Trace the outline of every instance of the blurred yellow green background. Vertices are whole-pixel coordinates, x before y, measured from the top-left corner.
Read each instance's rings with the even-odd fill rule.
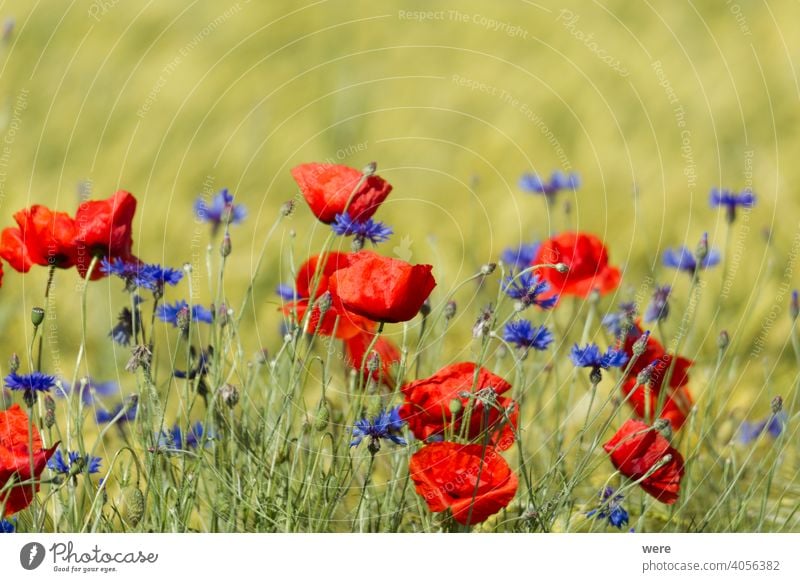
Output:
[[[666,247],[684,243],[693,247],[704,230],[720,248],[726,243],[725,217],[707,207],[710,187],[753,188],[760,198],[757,208],[741,220],[730,239],[741,251],[730,259],[729,295],[720,302],[721,272],[710,273],[698,330],[686,347],[694,357],[726,327],[743,350],[741,372],[757,392],[770,381],[773,365],[762,357],[785,356],[788,296],[781,286],[799,284],[788,256],[799,235],[798,65],[800,6],[797,2],[549,2],[509,1],[379,2],[336,0],[311,2],[257,1],[134,2],[129,0],[38,2],[3,1],[0,16],[15,19],[0,60],[3,148],[0,160],[0,226],[11,225],[13,212],[34,202],[73,212],[81,192],[104,198],[122,187],[139,198],[135,230],[136,253],[145,260],[172,265],[193,264],[201,296],[209,301],[205,271],[208,226],[195,222],[191,209],[195,197],[227,186],[250,211],[247,222],[233,231],[234,250],[225,289],[238,306],[264,238],[282,203],[297,194],[288,169],[304,161],[331,160],[360,168],[372,160],[396,189],[376,217],[394,226],[396,236],[380,248],[387,254],[408,253],[413,262],[434,262],[440,285],[434,299],[442,302],[446,292],[506,247],[569,227],[594,232],[606,240],[613,262],[626,267],[626,284],[604,308],[633,295]],[[325,234],[303,204],[275,236],[255,291],[255,317],[244,318],[252,350],[274,341],[278,321],[273,286],[287,278],[288,229],[295,229],[295,260],[303,260]],[[42,268],[20,277],[7,266],[0,303],[3,355],[25,351],[30,308],[40,303],[47,275]],[[103,340],[123,300],[118,280],[91,284],[89,370],[98,377],[117,374],[111,346]],[[78,334],[76,272],[57,273],[51,363],[56,345],[66,346],[60,365],[70,376]],[[553,169],[579,171],[584,186],[549,210],[542,199],[522,192],[516,182],[523,171],[549,174]],[[676,286],[676,301],[686,301],[688,283],[683,275],[658,270],[656,280]],[[480,304],[466,293],[458,324],[467,331]],[[752,355],[763,331],[769,350]],[[772,230],[772,248],[766,244],[763,229]],[[777,305],[774,327],[765,323]],[[117,351],[116,362],[124,362],[129,354]]]

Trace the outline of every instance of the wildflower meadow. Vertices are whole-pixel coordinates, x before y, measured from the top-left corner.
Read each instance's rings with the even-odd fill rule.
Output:
[[[93,1],[76,8],[3,4],[0,181],[0,327],[0,533],[490,533],[800,533],[800,301],[797,142],[796,38],[787,37],[797,5],[778,1],[773,9],[645,5],[617,2],[568,6],[464,2],[441,9],[419,4],[206,2],[156,6]]]

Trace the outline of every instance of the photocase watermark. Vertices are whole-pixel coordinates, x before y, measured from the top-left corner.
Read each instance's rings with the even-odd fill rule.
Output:
[[[475,25],[483,28],[491,32],[501,33],[512,38],[528,39],[530,35],[529,31],[518,25],[490,17],[480,13],[470,13],[452,9],[454,10],[430,10],[426,11],[418,10],[398,10],[398,19],[416,22],[429,22],[444,21]]]
[[[20,549],[20,566],[26,570],[35,570],[43,565],[54,572],[61,573],[115,573],[121,570],[120,566],[131,565],[142,565],[155,564],[159,558],[159,554],[154,552],[147,552],[140,549],[129,551],[122,551],[106,550],[97,545],[87,549],[77,547],[71,541],[67,542],[56,542],[47,549],[39,542],[29,542]]]
[[[612,55],[598,43],[593,32],[587,33],[577,26],[581,16],[567,9],[561,9],[556,18],[556,22],[560,22],[565,29],[576,39],[582,43],[592,53],[602,62],[622,77],[627,77],[631,74],[622,64],[619,58]]]
[[[567,171],[573,169],[566,152],[555,134],[541,117],[530,105],[506,90],[478,80],[453,73],[450,80],[456,85],[470,90],[480,92],[496,98],[503,104],[516,110],[539,130],[553,150],[559,161],[562,170]]]
[[[88,15],[98,22],[120,2],[120,0],[94,0],[88,10]]]
[[[184,45],[162,69],[161,73],[149,92],[145,100],[137,111],[137,116],[143,119],[157,101],[161,92],[167,84],[170,78],[184,61],[198,46],[227,21],[241,11],[244,4],[248,4],[251,0],[245,0],[242,2],[238,2],[207,23],[201,30],[197,32],[191,40]]]

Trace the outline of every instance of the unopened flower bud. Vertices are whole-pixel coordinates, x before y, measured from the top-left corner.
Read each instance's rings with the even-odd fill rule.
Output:
[[[19,369],[20,365],[20,361],[19,357],[16,353],[12,353],[9,361],[10,373],[16,373]]]
[[[655,367],[653,363],[651,363],[639,372],[636,378],[636,383],[643,386],[647,385],[650,381]]]
[[[371,176],[375,174],[377,170],[377,162],[373,161],[366,165],[362,170],[362,174],[367,177]]]
[[[182,332],[184,336],[188,335],[190,324],[191,313],[188,307],[182,307],[178,312],[176,316],[176,325],[181,332]]]
[[[460,413],[463,409],[463,405],[460,399],[452,399],[449,404],[449,409],[452,415],[456,415]]]
[[[447,302],[444,308],[444,315],[445,319],[450,320],[456,315],[457,311],[457,305],[455,301],[451,300]]]
[[[34,327],[38,327],[42,323],[44,319],[45,313],[44,309],[40,307],[33,307],[31,313],[31,320]]]
[[[423,317],[427,317],[431,312],[431,303],[429,298],[426,298],[421,307],[419,312],[422,316]]]
[[[240,397],[238,388],[234,385],[227,383],[220,388],[220,396],[225,405],[226,405],[230,408],[234,408],[239,401]]]
[[[228,256],[231,254],[232,248],[231,240],[230,235],[226,232],[223,238],[220,248],[220,253],[223,258]]]
[[[569,266],[566,264],[562,262],[563,263],[558,263],[555,265],[555,269],[560,273],[562,274],[566,274],[569,270]]]
[[[670,421],[664,418],[659,418],[653,425],[656,430],[664,436],[667,440],[671,440],[673,435],[673,431],[672,426]]]
[[[717,343],[719,350],[723,351],[729,346],[730,340],[729,334],[726,330],[722,330],[719,335]]]
[[[783,398],[779,395],[773,398],[771,402],[771,406],[772,414],[775,415],[779,414],[783,408]]]
[[[635,356],[641,356],[644,352],[646,348],[650,335],[649,329],[643,333],[634,343],[632,347],[632,351]]]
[[[493,263],[487,263],[482,266],[480,270],[481,275],[486,276],[490,275],[491,274],[495,271],[497,264],[492,262]]]
[[[288,200],[281,206],[280,210],[280,214],[285,217],[290,216],[293,212],[295,208],[295,200]]]
[[[44,426],[48,429],[55,425],[55,417],[56,405],[54,400],[50,394],[46,394],[44,398],[44,405],[45,411]]]
[[[796,320],[800,312],[800,297],[797,290],[792,291],[792,296],[790,306],[790,315],[792,320]]]
[[[318,431],[323,431],[327,428],[330,418],[330,409],[327,401],[323,398],[319,404],[316,416],[314,420],[313,428]]]
[[[703,233],[696,249],[695,253],[698,264],[702,263],[708,256],[709,252],[708,233]]]
[[[363,236],[355,236],[351,242],[351,252],[355,253],[361,251],[364,246],[365,240]]]
[[[322,320],[324,316],[332,306],[332,295],[330,291],[325,291],[319,298],[317,303],[320,312],[319,319]]]

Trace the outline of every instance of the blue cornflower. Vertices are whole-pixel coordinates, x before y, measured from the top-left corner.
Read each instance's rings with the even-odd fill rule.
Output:
[[[166,285],[175,286],[183,279],[183,271],[162,266],[158,264],[143,264],[126,262],[119,258],[115,258],[110,261],[104,257],[101,262],[100,270],[105,274],[117,276],[125,281],[127,290],[132,291],[138,288],[145,288],[161,295]]]
[[[331,226],[334,233],[340,236],[355,236],[358,240],[363,241],[368,240],[374,244],[388,240],[393,233],[393,229],[378,221],[374,221],[370,218],[365,221],[359,221],[352,218],[347,211],[336,215],[335,220]]]
[[[11,390],[20,391],[24,391],[26,401],[30,406],[35,400],[35,393],[48,391],[55,385],[56,377],[37,371],[28,374],[20,374],[13,372],[5,377],[5,386]]]
[[[79,384],[74,389],[80,392],[80,397],[85,407],[94,405],[97,396],[105,397],[110,396],[119,392],[119,386],[115,381],[99,382],[94,381],[90,376],[77,383]],[[73,388],[66,380],[62,380],[55,388],[54,393],[59,397],[66,398],[72,393]]]
[[[509,247],[503,250],[500,257],[501,261],[510,267],[522,270],[532,265],[541,243],[535,242],[528,244],[522,244],[515,248]]]
[[[666,250],[663,255],[663,264],[668,267],[674,268],[694,274],[698,267],[705,269],[717,265],[721,259],[721,253],[716,249],[711,249],[707,247],[707,239],[705,234],[700,246],[705,245],[704,256],[698,261],[695,255],[686,246],[682,246],[675,248]]]
[[[171,324],[176,327],[178,326],[178,317],[181,312],[185,310],[188,312],[189,307],[185,300],[181,300],[173,304],[162,304],[157,309],[157,316],[163,321]],[[196,322],[213,323],[213,313],[208,309],[200,305],[193,305],[191,309],[191,319]]]
[[[663,286],[656,286],[651,301],[648,305],[643,317],[645,322],[649,323],[657,321],[662,321],[667,319],[669,312],[669,305],[668,301],[671,291],[671,286],[665,285]]]
[[[562,190],[575,190],[579,188],[580,184],[580,179],[577,173],[572,172],[568,174],[558,171],[554,171],[551,175],[549,182],[544,180],[536,174],[523,174],[520,180],[519,184],[522,189],[531,192],[551,196]]]
[[[105,424],[110,422],[125,409],[125,403],[121,403],[109,410],[101,409],[97,409],[95,413],[96,422],[99,424]],[[135,420],[139,403],[135,403],[127,409],[116,423],[121,424]]]
[[[212,234],[215,234],[222,223],[239,224],[245,219],[247,212],[244,206],[233,204],[234,197],[226,187],[215,195],[208,204],[202,196],[197,199],[194,206],[195,213],[198,219],[212,224]]]
[[[15,523],[4,519],[0,519],[0,533],[14,533],[16,528]]]
[[[206,447],[213,437],[209,434],[207,434],[201,422],[197,420],[189,429],[185,435],[181,428],[176,423],[170,430],[161,433],[161,435],[158,439],[158,449],[169,449],[184,450],[195,449],[205,441]]]
[[[506,341],[526,350],[531,348],[542,351],[547,349],[554,340],[552,333],[544,326],[535,327],[529,320],[522,319],[510,322],[504,327],[503,338]]]
[[[628,512],[621,505],[624,496],[620,494],[615,494],[614,489],[610,487],[606,487],[601,493],[599,507],[586,513],[586,517],[592,517],[596,515],[599,518],[607,520],[610,525],[619,529],[628,524],[629,518]]]
[[[142,317],[141,312],[137,307],[144,301],[139,295],[133,294],[133,308],[135,311],[135,319],[134,316],[134,311],[128,307],[123,308],[117,317],[117,323],[108,334],[116,344],[126,347],[130,345],[133,338],[141,332],[142,326]],[[136,328],[134,333],[134,324]]]
[[[608,330],[612,334],[616,337],[620,337],[623,332],[623,328],[626,323],[634,323],[637,313],[637,307],[635,303],[631,302],[624,302],[619,304],[618,310],[607,315],[603,318],[602,323]]]
[[[776,414],[772,414],[767,418],[758,422],[743,421],[739,428],[738,436],[741,443],[745,444],[749,444],[755,441],[761,434],[765,432],[773,438],[777,438],[783,431],[787,422],[788,416],[784,410]]]
[[[69,474],[77,463],[82,462],[80,472],[83,472],[87,467],[89,474],[99,473],[102,460],[100,457],[94,457],[88,454],[82,457],[78,451],[69,451],[66,459],[59,448],[47,463],[48,468],[58,473],[65,474]]]
[[[279,297],[285,301],[291,301],[295,300],[296,292],[295,288],[289,284],[279,284],[276,288],[276,293]],[[297,296],[298,299],[303,298],[298,296]]]
[[[729,223],[735,222],[736,212],[737,207],[747,208],[751,208],[755,205],[756,197],[754,193],[749,189],[745,189],[738,193],[726,189],[712,188],[710,194],[710,204],[712,208],[717,207],[725,207]]]
[[[208,374],[213,354],[213,350],[211,346],[206,350],[200,350],[199,357],[193,345],[190,349],[189,369],[187,371],[175,370],[173,373],[176,378],[193,380],[199,378],[203,382],[206,375]]]
[[[577,344],[574,345],[570,353],[571,360],[576,367],[585,367],[597,370],[602,369],[608,369],[612,367],[622,367],[628,362],[628,356],[624,351],[615,349],[611,347],[607,348],[606,352],[602,353],[596,344],[591,343],[582,348]]]
[[[365,437],[369,437],[370,441],[368,447],[372,454],[379,452],[381,439],[389,440],[396,444],[403,446],[407,444],[406,440],[398,434],[404,423],[399,414],[399,407],[396,407],[390,411],[382,411],[375,417],[372,420],[365,418],[358,420],[352,430],[353,438],[350,444],[351,447],[359,445]]]
[[[515,276],[512,270],[503,282],[503,290],[508,296],[521,302],[523,309],[531,305],[535,305],[545,310],[550,309],[558,302],[558,296],[554,295],[543,299],[541,295],[547,293],[551,288],[549,284],[530,271],[524,272],[520,276]]]

